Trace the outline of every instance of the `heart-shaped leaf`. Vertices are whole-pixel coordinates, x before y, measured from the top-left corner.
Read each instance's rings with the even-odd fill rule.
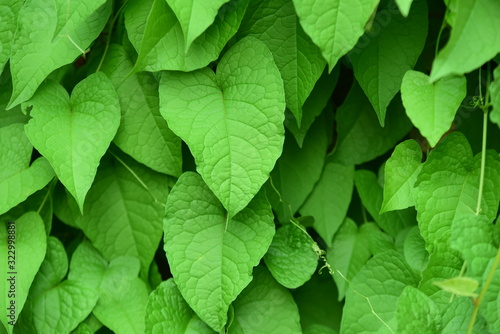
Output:
[[[82,212],[83,204],[87,193],[93,181],[101,158],[106,151],[118,128],[120,121],[120,110],[118,98],[111,81],[103,73],[99,72],[89,76],[76,85],[72,93],[71,100],[66,91],[60,84],[50,81],[41,86],[34,97],[30,102],[33,106],[31,113],[32,118],[25,127],[26,134],[35,148],[50,162],[59,179],[75,198]]]
[[[464,76],[456,76],[443,78],[433,84],[430,79],[426,74],[417,71],[409,70],[405,75],[401,87],[402,100],[408,116],[413,123],[427,139],[432,147],[436,145],[444,133],[448,131],[455,116],[457,110],[466,95],[466,80]]]
[[[268,177],[282,151],[284,136],[283,126],[285,103],[283,84],[279,71],[275,64],[271,53],[263,43],[253,37],[246,37],[236,44],[224,55],[217,67],[217,75],[207,68],[188,73],[176,72],[164,72],[160,84],[160,111],[172,130],[187,143],[196,161],[197,169],[209,187],[219,199],[232,217],[246,206],[259,190]]]

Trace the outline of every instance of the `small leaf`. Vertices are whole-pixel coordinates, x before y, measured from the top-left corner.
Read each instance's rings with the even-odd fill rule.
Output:
[[[0,300],[0,306],[4,312],[0,318],[8,332],[12,333],[13,326],[7,323],[15,323],[22,310],[27,299],[30,287],[41,264],[44,258],[47,246],[46,234],[43,221],[39,215],[35,212],[29,211],[14,221],[6,223],[0,222],[0,240],[2,277],[0,285],[0,293],[2,297]],[[10,311],[13,300],[15,304],[13,312]]]
[[[423,334],[434,334],[440,332],[441,320],[440,311],[434,302],[425,294],[413,286],[406,286],[397,301],[396,315],[398,323],[397,333],[406,334],[422,333]]]
[[[146,311],[146,333],[156,334],[167,333],[190,333],[208,334],[216,332],[211,329],[196,315],[183,298],[172,278],[161,283],[149,296]]]
[[[230,220],[224,208],[199,175],[191,172],[186,172],[180,177],[168,196],[164,223],[165,239],[165,249],[175,281],[183,296],[200,318],[216,331],[220,331],[227,322],[227,314],[229,306],[252,279],[251,269],[258,264],[270,245],[274,234],[273,215],[269,204],[263,192],[259,192],[246,208]]]
[[[324,58],[328,61],[330,72],[333,68],[339,59],[355,46],[359,38],[363,35],[365,26],[378,4],[379,0],[357,0],[353,2],[344,2],[340,0],[293,0],[301,24],[305,31],[311,38],[314,43],[319,46]]]
[[[48,3],[43,0],[25,2],[18,15],[17,28],[12,46],[12,51],[10,61],[14,88],[8,109],[30,99],[44,79],[54,70],[71,62],[85,51],[92,41],[97,38],[104,27],[111,13],[112,6],[111,2],[103,0],[84,0],[70,3],[66,0],[55,0]]]
[[[300,213],[304,216],[314,216],[314,228],[330,248],[331,246],[333,237],[344,220],[351,200],[353,190],[354,178],[354,166],[347,166],[333,162],[329,162],[325,166],[321,177],[314,189],[300,210]]]
[[[459,296],[463,296],[477,298],[479,294],[475,293],[480,283],[476,280],[468,277],[457,277],[441,281],[434,281],[434,284],[445,291],[446,291]]]
[[[156,171],[178,177],[182,172],[181,140],[168,128],[166,121],[162,118],[159,109],[158,83],[150,73],[138,73],[129,75],[133,67],[132,61],[122,46],[115,44],[111,44],[101,70],[108,75],[116,90],[120,103],[122,116],[121,122],[113,141],[119,148],[139,162],[144,164]]]
[[[413,0],[395,0],[396,3],[401,13],[404,17],[407,17],[410,11],[410,10]]]
[[[429,142],[432,147],[436,146],[443,134],[449,130],[457,110],[464,99],[466,95],[466,80],[464,76],[456,77],[457,76],[443,78],[436,82],[431,83],[428,76],[420,72],[410,70],[405,74],[401,88],[402,99],[408,116],[412,122]]]
[[[427,264],[429,261],[429,255],[425,248],[425,241],[420,234],[418,226],[413,226],[407,234],[404,241],[403,252],[406,260],[409,265],[416,271],[421,272],[425,269]]]
[[[337,286],[338,292],[338,301],[342,300],[345,296],[348,287],[348,283],[359,271],[365,264],[372,255],[369,248],[369,234],[367,232],[366,224],[359,228],[350,218],[346,218],[344,223],[337,232],[333,240],[332,247],[328,249],[327,254],[328,262],[331,266],[334,272],[333,277]]]
[[[407,140],[396,147],[392,155],[387,161],[384,169],[385,179],[383,193],[383,201],[380,213],[396,210],[404,209],[414,205],[414,185],[422,167],[421,161],[422,157],[422,152],[418,143],[413,140]]]
[[[190,47],[193,41],[205,31],[214,21],[221,6],[230,0],[214,0],[210,1],[190,0],[167,0],[167,3],[175,14],[181,26],[184,37],[185,50],[187,51]]]
[[[221,7],[212,25],[195,40],[188,49],[185,44],[183,31],[174,11],[170,8],[165,0],[134,0],[129,2],[124,12],[126,29],[131,42],[139,54],[134,68],[136,72],[141,71],[158,71],[163,70],[192,71],[206,66],[211,62],[217,59],[222,49],[238,29],[248,4],[248,0],[232,0]],[[210,2],[206,2],[205,6],[210,6]],[[158,57],[159,53],[163,56]]]
[[[52,81],[45,83],[30,102],[33,106],[31,113],[32,118],[25,127],[26,134],[35,148],[50,162],[59,179],[75,198],[82,213],[86,195],[92,184],[101,158],[106,151],[118,128],[120,121],[120,108],[118,98],[110,80],[103,73],[99,72],[89,76],[76,85],[70,98],[62,86]]]
[[[217,75],[207,68],[190,73],[172,72],[164,72],[160,84],[160,110],[172,130],[187,143],[196,161],[198,171],[210,188],[228,211],[230,219],[246,206],[268,178],[270,172],[281,154],[284,136],[283,119],[285,104],[282,79],[270,52],[263,43],[252,37],[247,37],[240,41],[227,51],[217,66]]]
[[[279,228],[276,233],[264,259],[269,270],[275,279],[282,285],[290,289],[294,289],[302,285],[309,280],[317,268],[318,262],[318,257],[312,247],[314,241],[303,229],[290,223]]]
[[[412,14],[407,18],[403,18],[393,6],[392,2],[387,1],[379,10],[374,20],[379,27],[373,33],[369,31],[361,38],[357,45],[349,53],[349,58],[352,62],[355,76],[373,106],[381,125],[384,127],[387,107],[400,89],[405,72],[414,66],[424,47],[427,35],[428,17],[426,0],[419,0],[414,3]]]
[[[234,310],[234,318],[229,330],[230,333],[240,334],[245,333],[287,333],[294,334],[302,333],[300,325],[299,313],[296,305],[289,291],[277,283],[265,267],[260,266],[254,269],[254,277],[251,283],[241,293],[233,304]]]
[[[489,89],[490,94],[491,98],[491,102],[493,106],[493,109],[490,114],[490,120],[496,124],[500,129],[500,66],[496,66],[498,67],[494,70],[494,76],[495,80],[490,84]]]
[[[431,73],[430,80],[434,82],[451,74],[461,75],[471,71],[479,67],[492,58],[500,51],[500,35],[496,32],[500,31],[500,21],[497,16],[500,11],[500,2],[496,0],[475,0],[473,1],[456,1],[457,11],[455,22],[450,37],[446,46],[442,49],[434,60]]]

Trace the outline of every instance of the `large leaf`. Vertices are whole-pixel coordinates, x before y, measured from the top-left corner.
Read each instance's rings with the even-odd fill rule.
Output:
[[[290,289],[294,289],[302,285],[309,280],[316,270],[318,263],[318,256],[312,248],[314,241],[303,228],[290,223],[283,226],[278,229],[268,250],[264,258],[267,266],[274,278],[282,285]]]
[[[222,6],[215,18],[214,23],[194,41],[189,48],[185,45],[183,31],[174,11],[170,8],[165,0],[132,0],[127,6],[125,13],[125,23],[129,38],[139,55],[135,67],[136,71],[146,70],[150,71],[171,70],[190,71],[204,67],[218,58],[219,54],[227,42],[237,31],[249,0],[233,0]],[[211,1],[205,3],[205,7],[214,7]]]
[[[83,215],[73,210],[75,226],[83,230],[92,243],[103,255],[109,261],[120,256],[130,256],[139,259],[141,264],[141,276],[146,277],[152,260],[161,238],[164,208],[161,203],[165,203],[168,192],[168,177],[152,171],[127,157],[107,156],[102,161],[94,183],[89,193]]]
[[[374,20],[376,22],[382,22],[382,27],[372,33],[368,31],[360,40],[357,46],[349,53],[349,57],[352,62],[355,76],[373,106],[381,125],[384,126],[387,106],[400,89],[401,83],[406,72],[414,66],[423,49],[427,35],[428,20],[427,5],[425,0],[415,1],[410,17],[405,18],[395,11],[390,11],[387,7],[393,5],[392,1],[384,2]],[[387,15],[390,15],[390,19],[386,19]]]
[[[314,189],[300,210],[300,213],[304,216],[310,216],[314,217],[314,228],[323,239],[329,247],[332,245],[332,238],[344,220],[350,203],[353,190],[354,178],[354,166],[347,166],[333,162],[328,162],[325,166],[321,177]]]
[[[228,211],[230,218],[245,207],[258,191],[266,180],[282,150],[284,135],[283,123],[285,103],[282,80],[270,52],[263,43],[252,37],[247,37],[236,44],[226,53],[217,66],[217,75],[207,68],[190,73],[166,72],[162,75],[160,86],[160,110],[172,130],[187,143],[196,161],[197,169],[207,184]]]
[[[234,319],[229,329],[231,333],[239,334],[246,333],[302,333],[300,325],[299,314],[297,307],[289,291],[277,283],[265,267],[258,266],[254,271],[254,278],[245,290],[241,293],[233,304],[234,310]]]
[[[345,296],[349,280],[350,282],[365,264],[371,256],[368,239],[370,230],[367,223],[358,228],[355,222],[347,217],[344,223],[337,232],[332,243],[332,247],[328,249],[328,262],[334,271],[333,275],[338,291],[338,299],[342,300]]]
[[[413,140],[408,140],[396,146],[392,155],[387,161],[384,169],[385,179],[383,193],[383,200],[382,207],[380,212],[383,213],[387,211],[399,210],[414,206],[414,185],[422,167],[421,161],[422,157],[422,152],[421,148],[417,142]]]
[[[191,172],[185,172],[178,180],[167,199],[166,217],[164,221],[165,239],[165,249],[172,273],[183,296],[200,318],[216,331],[220,331],[226,323],[228,306],[252,280],[252,268],[258,264],[271,243],[274,232],[273,215],[269,204],[263,192],[259,192],[249,205],[237,215],[230,219],[221,204],[199,175]]]
[[[429,297],[419,290],[409,284],[403,291],[397,302],[396,316],[398,321],[398,329],[397,333],[406,334],[420,333],[425,334],[432,334],[439,333],[441,318],[438,307],[435,304]]]
[[[101,158],[106,151],[118,128],[120,121],[120,108],[118,98],[111,82],[102,72],[91,75],[83,80],[73,89],[71,100],[63,86],[51,81],[45,83],[30,102],[33,106],[31,113],[32,118],[25,127],[26,134],[35,148],[50,162],[58,178],[75,198],[82,213],[86,195],[92,184]]]
[[[464,76],[452,76],[443,78],[433,83],[430,82],[429,78],[426,74],[419,72],[410,70],[405,74],[401,88],[401,96],[408,116],[414,125],[419,129],[421,133],[429,142],[432,147],[436,145],[445,132],[449,130],[458,108],[466,95],[466,80]]]
[[[451,74],[456,74],[460,75],[471,71],[479,67],[492,58],[500,51],[500,21],[497,16],[500,11],[500,3],[496,0],[473,0],[469,1],[456,1],[457,10],[455,22],[449,39],[447,44],[440,52],[433,62],[432,72],[430,78],[432,82]]]
[[[305,31],[311,38],[315,44],[319,46],[324,57],[328,62],[330,70],[334,67],[339,59],[355,46],[359,38],[363,35],[365,26],[378,4],[380,0],[354,0],[350,2],[339,0],[293,0],[301,24]]]
[[[53,237],[49,237],[47,245],[47,254],[33,283],[25,308],[19,319],[19,331],[23,333],[67,333],[71,331],[90,314],[97,301],[97,292],[87,289],[87,286],[78,281],[68,280],[61,281],[66,274],[68,267],[68,259],[64,248],[61,242],[57,239]]]
[[[221,6],[230,0],[213,0],[209,1],[197,0],[166,0],[172,10],[175,14],[181,26],[184,37],[185,50],[188,50],[194,40],[204,32],[214,21]]]
[[[239,34],[253,36],[263,41],[272,53],[283,78],[287,108],[293,113],[297,125],[301,124],[303,105],[321,74],[326,64],[319,49],[305,33],[299,23],[292,0],[260,0],[250,5],[251,10],[247,11],[246,22],[242,25]]]
[[[0,300],[0,307],[5,310],[0,319],[9,333],[12,333],[13,325],[17,320],[17,316],[21,313],[28,295],[29,289],[38,270],[44,258],[47,245],[45,229],[42,219],[37,213],[30,211],[21,216],[17,220],[6,223],[0,223],[0,244],[2,249],[0,263],[2,270],[2,279],[0,285],[0,292],[2,297]]]
[[[407,285],[415,286],[418,282],[417,278],[399,253],[392,251],[388,251],[375,256],[369,261],[352,281],[346,296],[346,302],[342,319],[341,333],[347,334],[374,333],[396,333],[396,327],[397,325],[396,316],[397,300]]]
[[[270,175],[271,179],[266,185],[268,198],[280,222],[288,222],[304,202],[313,189],[321,174],[325,159],[327,147],[327,130],[323,119],[318,119],[303,143],[302,149],[300,148],[295,140],[292,136],[288,136],[285,141],[283,152]]]
[[[476,211],[479,183],[481,157],[477,154],[473,159],[471,150],[466,138],[460,132],[454,132],[449,135],[431,152],[420,173],[416,182],[416,208],[418,213],[417,217],[421,233],[426,241],[426,246],[430,254],[437,243],[444,244],[449,243],[452,223],[461,215]],[[487,150],[486,158],[484,186],[481,205],[481,214],[486,216],[491,222],[495,218],[500,198],[500,159],[496,153]]]
[[[149,296],[146,312],[146,333],[159,334],[168,332],[175,333],[191,333],[208,334],[216,332],[211,329],[196,315],[183,298],[173,279],[170,279],[161,283]]]
[[[415,219],[414,216],[415,212],[413,209],[409,209],[400,211],[380,213],[383,199],[383,192],[382,188],[378,182],[376,176],[373,172],[366,170],[358,170],[355,174],[355,182],[356,188],[363,204],[369,213],[380,227],[393,237],[396,237],[401,231],[415,223]]]
[[[15,123],[10,125],[0,128],[0,160],[0,214],[4,213],[23,201],[29,196],[45,186],[53,178],[54,173],[50,165],[45,158],[41,157],[35,160],[30,167],[30,161],[33,147],[26,136],[23,128],[23,124],[19,123]]]
[[[49,2],[42,0],[25,2],[18,15],[17,28],[12,46],[10,62],[14,89],[8,108],[30,99],[44,79],[54,70],[73,61],[84,52],[94,39],[98,37],[105,25],[111,13],[111,2],[103,0],[84,0],[76,2],[70,2],[66,0],[54,0]]]
[[[159,109],[158,83],[150,73],[140,73],[129,75],[133,67],[132,61],[122,46],[115,44],[111,44],[101,70],[108,75],[116,90],[120,103],[122,116],[120,126],[113,141],[118,147],[138,161],[159,172],[179,177],[181,173],[181,143],[179,138],[174,135],[161,115]]]
[[[23,0],[0,0],[0,15],[1,19],[0,28],[0,73],[2,73],[5,65],[9,59],[12,45],[12,42],[16,28],[17,24],[17,16],[23,4]]]
[[[373,108],[358,84],[354,83],[349,93],[341,107],[337,110],[336,117],[338,133],[337,141],[334,153],[334,159],[347,165],[354,164],[360,164],[371,160],[383,154],[393,147],[399,140],[405,136],[411,127],[411,123],[408,119],[405,114],[399,98],[394,98],[388,108],[385,126],[381,128]]]

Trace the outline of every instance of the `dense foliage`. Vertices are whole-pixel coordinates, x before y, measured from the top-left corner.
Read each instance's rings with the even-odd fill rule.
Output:
[[[500,333],[500,225],[497,221],[500,192],[500,10],[499,0],[191,0],[0,0],[0,321],[0,333],[330,333]]]

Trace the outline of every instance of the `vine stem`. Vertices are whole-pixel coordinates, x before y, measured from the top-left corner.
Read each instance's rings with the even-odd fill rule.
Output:
[[[481,211],[481,206],[484,183],[485,166],[486,160],[486,148],[487,134],[488,116],[488,112],[486,108],[483,112],[483,124],[482,143],[481,164],[479,186],[477,204],[475,215],[479,215]]]

